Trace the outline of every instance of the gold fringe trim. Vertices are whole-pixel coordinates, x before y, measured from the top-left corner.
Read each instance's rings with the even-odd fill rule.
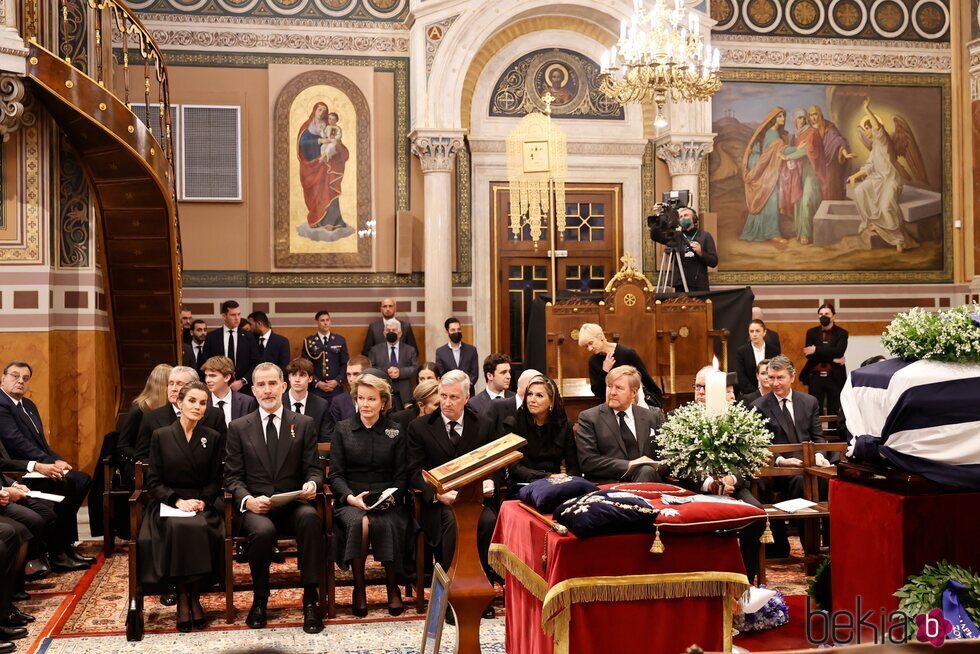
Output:
[[[774,544],[774,537],[771,528],[769,520],[767,515],[766,519],[766,523],[764,531],[760,538],[760,544]]]
[[[489,565],[503,578],[508,572],[539,601],[543,602],[547,594],[547,582],[506,546],[498,543],[493,543],[490,547],[488,558]]]
[[[670,599],[692,597],[739,597],[749,586],[746,574],[725,572],[692,572],[682,573],[595,577],[582,577],[564,580],[549,590],[543,601],[542,612],[542,629],[547,634],[554,634],[557,627],[556,618],[573,604],[602,601],[638,601],[656,599]]]
[[[733,647],[733,606],[734,598],[729,595],[725,595],[723,599],[723,652],[731,652]]]
[[[553,654],[569,654],[570,646],[569,640],[570,618],[570,610],[566,609],[557,615],[555,619],[555,633],[553,639]]]

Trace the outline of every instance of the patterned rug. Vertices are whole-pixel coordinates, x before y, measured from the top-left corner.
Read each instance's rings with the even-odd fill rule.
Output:
[[[385,585],[368,585],[369,617],[360,619],[351,616],[351,592],[349,574],[337,571],[337,617],[328,621],[323,633],[309,636],[296,627],[302,623],[300,590],[274,590],[270,599],[269,629],[252,631],[243,625],[251,599],[250,592],[235,593],[236,619],[230,626],[224,620],[224,594],[210,593],[201,598],[211,623],[206,631],[183,634],[175,632],[175,608],[160,605],[157,597],[145,598],[146,637],[139,644],[125,641],[125,621],[128,592],[128,561],[123,547],[106,561],[100,557],[90,571],[55,574],[27,586],[32,599],[19,606],[36,617],[28,638],[17,642],[19,654],[104,654],[108,652],[148,652],[152,653],[245,651],[264,648],[287,652],[323,652],[333,654],[415,654],[421,644],[422,616],[416,614],[410,597],[404,597],[405,613],[396,619],[388,615]],[[786,595],[805,595],[806,579],[799,564],[768,567],[769,587],[780,589]],[[481,648],[483,652],[504,652],[504,611],[498,609],[498,620],[484,620],[481,627]],[[445,626],[442,651],[451,653],[456,636],[453,626]],[[376,564],[368,566],[368,579],[383,581],[383,568]],[[274,574],[296,574],[293,562],[273,566]],[[100,553],[98,542],[85,543],[84,552],[93,556]],[[248,577],[247,565],[235,563],[236,577]],[[790,538],[794,555],[801,552],[798,539]]]

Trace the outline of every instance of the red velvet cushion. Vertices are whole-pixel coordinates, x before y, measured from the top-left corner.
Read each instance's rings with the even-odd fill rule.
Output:
[[[765,510],[743,502],[720,503],[714,502],[701,502],[673,505],[664,504],[659,498],[649,500],[660,512],[654,524],[664,531],[699,532],[738,528],[756,520],[764,519],[766,514]]]

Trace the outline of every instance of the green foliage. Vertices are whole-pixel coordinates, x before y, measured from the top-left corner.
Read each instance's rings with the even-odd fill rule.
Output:
[[[980,576],[970,570],[943,560],[935,565],[926,565],[921,574],[910,576],[906,584],[893,594],[900,599],[899,610],[908,616],[910,628],[915,629],[914,620],[915,616],[926,613],[935,608],[941,608],[941,597],[949,578],[955,579],[964,585],[965,589],[960,593],[960,601],[974,623],[980,621]]]
[[[980,305],[974,304],[957,307],[944,311],[932,312],[919,308],[897,315],[883,333],[881,343],[892,355],[908,360],[919,360],[926,359],[945,362],[968,363],[980,363],[980,328],[971,315],[980,315]]]
[[[826,556],[819,565],[814,576],[807,583],[807,594],[814,602],[817,608],[824,611],[831,611],[831,601],[832,595],[830,557]]]
[[[678,477],[701,478],[707,475],[721,477],[727,474],[754,475],[767,463],[769,455],[768,447],[773,436],[765,427],[766,420],[757,412],[739,403],[730,405],[726,413],[718,417],[708,416],[704,405],[692,402],[675,410],[657,435],[662,458],[669,466],[673,475]]]

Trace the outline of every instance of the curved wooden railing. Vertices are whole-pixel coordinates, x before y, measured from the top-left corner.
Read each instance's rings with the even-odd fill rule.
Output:
[[[154,364],[180,362],[180,304],[181,270],[172,116],[168,75],[162,52],[136,15],[118,0],[23,0],[21,29],[29,45],[27,75],[36,88],[38,98],[65,133],[85,171],[100,217],[99,226],[104,242],[108,304],[120,368],[120,406],[124,408],[140,389]]]

